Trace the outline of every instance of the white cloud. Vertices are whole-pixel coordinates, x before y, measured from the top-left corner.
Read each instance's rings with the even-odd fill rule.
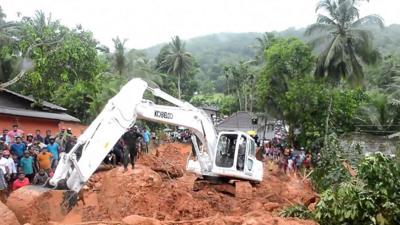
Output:
[[[171,36],[178,35],[185,39],[210,33],[229,32],[260,32],[278,30],[283,30],[289,27],[304,27],[315,21],[316,15],[314,10],[317,0],[112,0],[3,0],[0,4],[9,19],[17,19],[17,11],[26,16],[33,16],[36,9],[41,9],[47,13],[51,13],[53,18],[60,19],[62,23],[72,27],[80,23],[84,28],[93,32],[95,37],[102,43],[112,47],[112,38],[118,36],[129,39],[126,46],[136,48],[144,48],[159,43],[169,41]],[[362,14],[368,14],[375,13],[381,15],[385,20],[387,24],[400,23],[400,18],[397,14],[400,10],[400,0],[371,0],[370,3],[362,4]]]

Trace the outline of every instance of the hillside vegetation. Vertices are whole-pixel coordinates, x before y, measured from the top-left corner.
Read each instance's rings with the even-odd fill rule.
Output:
[[[217,92],[221,92],[224,90],[225,76],[223,70],[224,65],[231,64],[241,61],[247,61],[254,58],[257,47],[257,37],[261,37],[263,33],[250,32],[252,33],[220,33],[207,35],[186,40],[186,48],[195,58],[201,69],[200,73],[196,77],[198,81],[204,82],[205,80],[210,81]],[[386,55],[400,52],[400,24],[393,24],[386,27],[382,30],[372,27],[371,29],[374,35],[373,43],[383,56]],[[276,36],[285,38],[290,37],[295,37],[307,42],[311,38],[304,35],[305,29],[300,29],[290,28],[280,32],[273,32]],[[149,58],[155,58],[164,44],[160,44],[143,50]]]

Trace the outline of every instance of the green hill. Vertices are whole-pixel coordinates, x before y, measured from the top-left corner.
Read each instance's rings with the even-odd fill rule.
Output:
[[[197,80],[207,83],[212,84],[216,91],[222,91],[225,81],[224,75],[222,70],[224,65],[232,63],[236,63],[241,60],[248,60],[253,59],[255,54],[254,47],[256,44],[256,38],[261,36],[263,33],[220,33],[207,35],[186,40],[186,46],[188,51],[194,56],[200,67],[200,72],[197,76]],[[386,55],[392,53],[400,53],[400,25],[396,24],[393,24],[382,30],[377,29],[373,29],[375,44],[383,55]],[[305,28],[300,29],[290,28],[280,32],[275,32],[277,36],[284,37],[297,37],[307,42],[308,38],[303,36]],[[158,53],[164,44],[158,44],[158,45],[145,49],[144,50],[150,58],[154,58]]]

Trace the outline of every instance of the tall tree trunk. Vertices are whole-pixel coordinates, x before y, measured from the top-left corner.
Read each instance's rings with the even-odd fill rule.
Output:
[[[253,112],[254,100],[254,90],[256,83],[255,85],[256,81],[255,83],[255,78],[253,77],[252,81],[252,85],[250,89],[249,96],[250,94],[250,112]]]
[[[182,75],[178,74],[178,97],[180,101],[181,99],[181,76]]]
[[[230,91],[229,85],[229,81],[228,77],[226,77],[226,81],[227,91],[227,95],[229,95]]]
[[[244,111],[242,109],[242,105],[241,101],[240,94],[239,90],[237,90],[237,96],[239,103],[239,111]]]
[[[249,101],[250,107],[249,105],[250,111],[251,112],[253,112],[253,103],[254,99],[253,96],[253,92],[254,91],[250,90],[249,95]]]
[[[244,111],[248,111],[248,102],[247,95],[244,83],[242,86],[242,94],[244,97]]]
[[[331,92],[330,97],[330,101],[328,106],[326,119],[325,122],[325,127],[324,144],[324,148],[326,148],[328,144],[328,139],[329,125],[329,121],[331,112],[333,97]]]
[[[264,116],[264,126],[263,135],[263,139],[265,139],[265,137],[267,126],[267,121],[268,117],[266,116]]]

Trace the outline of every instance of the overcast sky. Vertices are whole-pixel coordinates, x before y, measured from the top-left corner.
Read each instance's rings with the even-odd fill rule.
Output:
[[[107,46],[112,47],[112,38],[117,36],[128,39],[127,48],[145,48],[160,43],[169,41],[171,36],[178,35],[185,39],[212,33],[227,32],[252,32],[279,31],[291,27],[300,28],[314,22],[316,18],[315,7],[317,0],[1,0],[0,4],[9,19],[16,20],[18,11],[24,16],[32,16],[37,9],[43,10],[47,14],[51,13],[54,19],[59,19],[62,23],[71,27],[80,24],[86,29],[92,31],[96,39]],[[370,0],[370,3],[363,3],[361,7],[361,14],[380,14],[385,20],[385,25],[400,23],[400,0]]]

